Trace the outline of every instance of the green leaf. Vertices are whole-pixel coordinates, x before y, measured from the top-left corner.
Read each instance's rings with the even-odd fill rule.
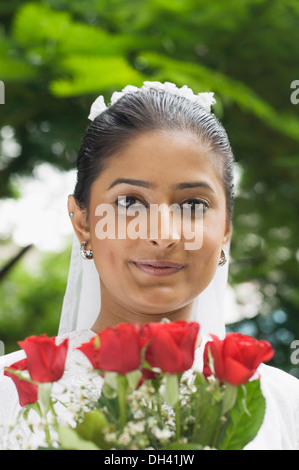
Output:
[[[170,323],[170,320],[167,318],[161,318],[163,319],[159,322],[162,323]]]
[[[225,385],[224,398],[223,397],[222,413],[225,415],[235,404],[237,397],[237,395],[238,387],[234,385],[228,383]]]
[[[71,16],[68,12],[54,11],[46,5],[40,5],[35,2],[27,2],[20,8],[19,8],[14,18],[13,25],[13,36],[21,43],[25,45],[31,45],[39,42],[43,40],[47,40],[51,39],[56,41],[63,37],[68,32],[68,28],[71,20]],[[32,28],[32,24],[34,24],[35,28]]]
[[[76,428],[76,431],[79,436],[86,441],[92,441],[102,449],[105,450],[111,448],[105,441],[105,432],[107,429],[108,424],[106,418],[100,410],[95,410],[85,414],[84,419]]]
[[[149,66],[156,70],[152,80],[164,81],[167,76],[167,81],[172,81],[182,86],[187,83],[195,92],[208,91],[212,91],[235,102],[242,110],[246,110],[253,114],[264,123],[278,132],[299,141],[299,126],[298,119],[291,114],[283,113],[279,113],[250,87],[243,83],[217,71],[196,63],[177,60],[155,52],[149,52],[145,51],[140,53],[140,57],[147,62]]]
[[[175,442],[164,448],[164,450],[202,450],[203,448],[203,446],[199,444],[193,443],[187,443]]]
[[[241,450],[250,442],[254,439],[263,422],[265,411],[265,399],[262,393],[259,380],[255,380],[247,383],[243,386],[239,386],[238,391],[236,405],[231,410],[229,416],[229,421],[226,430],[219,447],[222,450]],[[243,388],[245,388],[245,395]],[[243,402],[245,398],[246,403]]]
[[[118,386],[117,381],[117,373],[113,372],[106,372],[105,377],[104,384],[102,388],[102,394],[109,399],[115,398],[117,395]]]
[[[73,20],[69,12],[54,10],[47,5],[43,5],[36,3],[27,3],[20,8],[14,18],[13,25],[13,36],[22,44],[31,48],[36,45],[41,48],[41,53],[46,55],[50,44],[55,52],[67,56],[71,54],[84,54],[102,56],[118,55],[124,53],[135,45],[136,40],[134,36],[123,34],[111,34],[98,26],[87,24]],[[35,28],[30,27],[34,24]]]
[[[122,88],[129,83],[138,86],[142,85],[144,78],[141,74],[130,65],[124,57],[118,56],[103,57],[101,56],[93,56],[74,54],[70,54],[68,57],[60,60],[58,65],[65,71],[64,76],[71,75],[72,79],[64,78],[58,78],[50,83],[50,91],[55,95],[59,97],[74,96],[80,95],[83,93],[99,93],[99,91],[111,88]],[[89,70],[93,71],[92,75]]]
[[[96,335],[94,339],[94,344],[93,342],[95,350],[98,350],[100,347],[101,341],[99,335]]]
[[[66,450],[101,450],[98,446],[92,442],[84,440],[77,434],[75,430],[64,426],[61,426],[58,431],[61,447]]]
[[[98,407],[101,409],[106,409],[105,414],[108,418],[110,424],[117,423],[118,419],[119,412],[117,394],[111,398],[101,394],[101,395],[98,401]]]
[[[42,417],[42,413],[40,405],[38,401],[31,404],[28,404],[23,408],[24,412],[23,416],[27,421],[28,415],[29,413],[32,409],[36,411],[39,416]]]
[[[138,383],[142,376],[142,374],[140,370],[136,370],[128,373],[126,375],[128,383],[129,389],[134,390],[136,389]]]
[[[195,442],[204,446],[214,446],[214,442],[218,436],[225,423],[221,422],[223,402],[219,399],[215,400],[215,396],[220,396],[219,391],[217,393],[218,384],[214,383],[212,387],[199,373],[194,381],[197,388],[197,395],[194,412],[195,423],[192,436],[192,442]]]

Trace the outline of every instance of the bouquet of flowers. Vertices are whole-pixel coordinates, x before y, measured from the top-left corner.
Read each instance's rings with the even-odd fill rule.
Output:
[[[193,450],[210,449],[233,450],[243,449],[256,435],[263,422],[265,410],[265,399],[262,393],[257,369],[260,364],[273,358],[274,351],[268,341],[260,341],[238,333],[228,333],[223,341],[214,336],[204,346],[201,368],[195,367],[195,348],[199,330],[198,323],[181,321],[173,322],[163,322],[143,325],[120,324],[112,328],[107,328],[77,348],[88,358],[92,369],[102,376],[103,382],[99,400],[87,401],[71,426],[62,423],[55,407],[57,400],[51,396],[52,385],[63,377],[68,347],[68,338],[56,345],[55,338],[49,338],[45,335],[29,337],[18,344],[26,351],[27,358],[5,369],[5,374],[13,379],[18,391],[23,416],[27,416],[30,410],[34,410],[41,419],[47,449],[91,449],[108,450],[112,449],[127,450]]]

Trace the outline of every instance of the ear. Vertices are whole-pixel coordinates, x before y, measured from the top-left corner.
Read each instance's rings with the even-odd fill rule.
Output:
[[[229,222],[226,227],[223,239],[222,249],[226,250],[229,248],[232,232],[232,224],[233,223]]]
[[[86,241],[88,246],[90,239],[90,232],[87,217],[87,211],[80,208],[77,203],[73,195],[68,195],[68,211],[69,215],[72,214],[70,217],[71,223],[72,221],[73,228],[80,242],[80,244],[84,241]]]

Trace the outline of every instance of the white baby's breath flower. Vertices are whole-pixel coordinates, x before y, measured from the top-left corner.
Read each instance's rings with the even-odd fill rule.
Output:
[[[150,428],[154,427],[156,425],[157,421],[157,419],[155,417],[151,416],[147,419],[148,427]]]
[[[163,441],[163,440],[167,440],[171,438],[173,435],[173,431],[165,427],[164,429],[160,429],[159,427],[155,426],[152,430],[152,432],[156,438]]]
[[[134,422],[130,421],[127,425],[128,430],[132,436],[136,435],[136,434],[144,432],[146,423],[143,421]]]
[[[115,433],[109,433],[105,434],[105,439],[107,442],[111,442],[111,443],[115,441],[117,438],[117,434]]]
[[[163,403],[161,406],[161,412],[162,416],[163,416],[167,419],[171,419],[174,415],[174,411],[172,407],[167,403]]]
[[[134,411],[134,419],[139,420],[143,419],[145,416],[145,415],[144,411],[140,409],[136,409],[136,411]]]
[[[131,439],[131,437],[129,433],[128,432],[124,432],[119,436],[118,441],[121,445],[125,445],[126,446],[130,443]]]
[[[141,390],[139,389],[133,391],[130,397],[132,402],[138,404],[139,400],[143,397],[143,394]]]

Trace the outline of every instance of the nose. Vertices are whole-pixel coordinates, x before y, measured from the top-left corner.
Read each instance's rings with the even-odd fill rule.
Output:
[[[176,240],[168,240],[159,238],[157,239],[150,239],[149,242],[152,246],[158,246],[163,249],[165,249],[173,247],[178,244]]]
[[[159,246],[162,248],[166,248],[177,245],[179,243],[181,236],[180,237],[181,229],[181,217],[177,213],[170,210],[167,204],[160,204],[159,206],[150,212],[150,218],[148,239],[150,244],[155,246]]]

